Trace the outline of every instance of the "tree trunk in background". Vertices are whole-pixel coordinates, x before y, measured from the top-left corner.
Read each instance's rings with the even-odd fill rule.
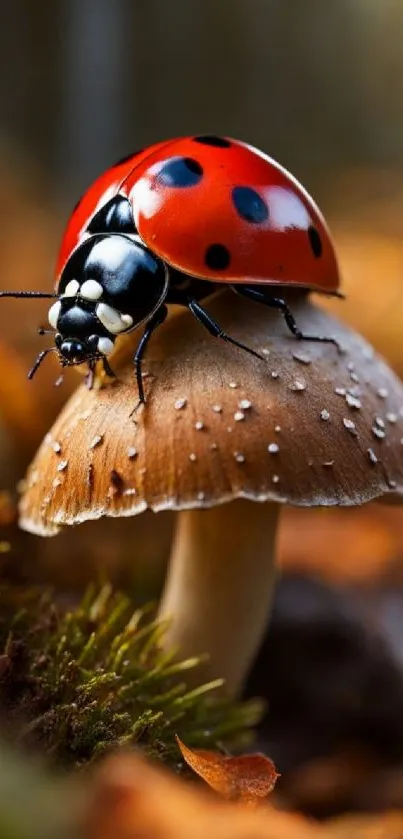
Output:
[[[354,166],[401,166],[403,162],[403,111],[397,83],[403,72],[401,41],[403,5],[400,0],[304,0],[134,0],[42,0],[38,5],[29,0],[17,0],[4,6],[0,36],[0,53],[3,65],[0,82],[2,128],[44,165],[63,196],[70,204],[99,170],[136,147],[160,138],[201,131],[228,133],[251,140],[278,157],[312,187],[319,183],[319,199],[329,170]]]
[[[60,102],[57,117],[57,160],[63,191],[63,197],[75,203],[81,192],[97,174],[117,159],[130,151],[126,144],[129,135],[127,109],[128,96],[132,115],[135,95],[131,82],[135,76],[132,59],[132,16],[131,3],[122,0],[61,0],[59,23],[61,29],[60,72]]]
[[[136,49],[132,56],[136,74],[139,79],[139,110],[143,117],[138,129],[145,143],[165,137],[196,133],[239,133],[241,106],[244,89],[242,20],[247,11],[242,9],[242,3],[232,0],[178,0],[149,0],[136,6]]]
[[[53,124],[57,112],[59,44],[55,36],[58,4],[53,0],[40,0],[40,4],[26,0],[11,0],[11,2],[3,2],[1,10],[0,43],[1,69],[0,76],[0,131],[6,135],[6,139],[14,140],[46,166],[52,158],[53,148]]]

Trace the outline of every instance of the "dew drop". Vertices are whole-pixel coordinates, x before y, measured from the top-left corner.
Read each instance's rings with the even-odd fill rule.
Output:
[[[92,440],[89,446],[89,449],[94,449],[102,443],[103,439],[103,435],[96,435]]]
[[[280,450],[280,448],[278,444],[276,443],[270,443],[267,448],[268,452],[271,454],[277,454]]]
[[[372,431],[373,435],[379,439],[384,439],[386,435],[385,431],[382,429],[374,425],[372,428]]]
[[[359,409],[363,406],[359,398],[350,393],[347,393],[345,398],[347,403],[349,407],[357,409]]]
[[[312,361],[310,357],[304,354],[300,353],[293,353],[293,358],[300,363],[305,365],[309,365],[313,362]]]
[[[355,423],[351,420],[347,418],[343,418],[343,422],[344,426],[351,434],[356,435],[357,435],[357,431]]]
[[[297,379],[289,386],[292,391],[299,392],[303,391],[306,389],[306,385],[305,381],[298,379]]]

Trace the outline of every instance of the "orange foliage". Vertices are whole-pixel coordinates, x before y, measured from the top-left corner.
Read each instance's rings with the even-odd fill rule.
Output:
[[[307,819],[296,813],[284,813],[267,804],[253,809],[241,803],[226,802],[204,790],[183,782],[170,773],[154,766],[135,755],[124,754],[113,757],[103,763],[97,771],[87,798],[86,815],[83,833],[84,839],[403,839],[403,813],[393,812],[380,815],[350,815],[336,818],[322,824]]]

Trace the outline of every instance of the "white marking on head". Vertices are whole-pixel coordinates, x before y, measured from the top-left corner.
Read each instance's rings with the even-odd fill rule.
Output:
[[[121,316],[121,320],[124,325],[125,323],[126,328],[128,328],[132,326],[133,324],[133,318],[128,314],[122,314]]]
[[[106,329],[113,334],[117,334],[127,329],[127,324],[122,320],[122,316],[120,312],[107,304],[100,302],[96,308],[96,315]]]
[[[113,351],[114,347],[113,341],[105,337],[98,338],[98,350],[101,354],[105,355],[109,355]]]
[[[60,313],[61,309],[61,305],[60,301],[56,301],[51,307],[48,313],[48,320],[51,326],[55,329],[57,329],[57,323]]]
[[[77,280],[73,279],[67,285],[64,291],[61,296],[64,297],[74,297],[77,293],[79,289],[79,284]]]
[[[86,299],[91,300],[97,300],[101,298],[103,293],[102,285],[95,280],[89,279],[84,282],[80,288],[80,295]]]

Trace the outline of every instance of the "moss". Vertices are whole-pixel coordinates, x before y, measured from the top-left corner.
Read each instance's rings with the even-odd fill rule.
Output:
[[[178,768],[179,761],[174,736],[176,732],[188,746],[236,749],[246,744],[251,735],[251,727],[259,720],[261,709],[257,702],[235,703],[213,696],[219,680],[188,691],[186,685],[186,672],[198,664],[197,658],[177,662],[174,649],[168,653],[161,651],[160,642],[166,627],[153,618],[151,609],[134,610],[128,597],[105,586],[101,590],[88,592],[79,606],[66,610],[55,604],[49,592],[31,591],[25,592],[7,587],[0,591],[2,606],[0,621],[0,712],[4,727],[10,739],[25,747],[35,747],[53,763],[64,767],[79,766],[90,762],[111,749],[128,745],[139,747],[148,755]]]

